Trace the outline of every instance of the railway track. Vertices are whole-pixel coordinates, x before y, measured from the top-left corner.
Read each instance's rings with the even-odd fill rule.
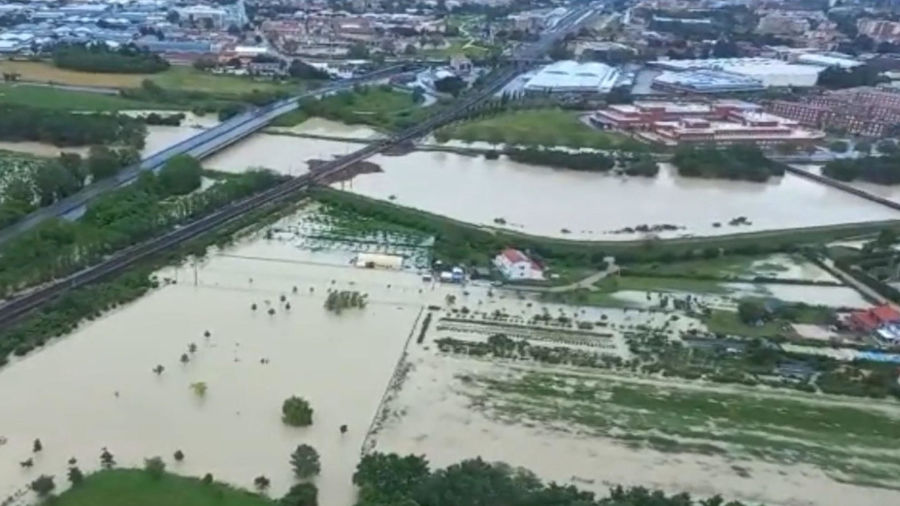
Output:
[[[302,175],[234,203],[165,234],[122,250],[104,261],[12,299],[0,306],[0,327],[8,326],[35,309],[59,296],[66,291],[93,283],[129,267],[138,262],[228,223],[257,208],[284,200],[320,181],[324,181],[350,166],[388,148],[423,135],[437,127],[466,114],[486,101],[515,75],[513,68],[504,71],[488,86],[474,95],[465,98],[453,109],[439,113],[412,127],[388,139],[377,141],[349,154],[325,163],[314,172]]]
[[[274,187],[233,203],[165,234],[122,250],[102,262],[40,287],[35,288],[0,305],[0,328],[8,326],[42,305],[70,290],[93,283],[129,267],[162,251],[197,237],[202,234],[233,221],[253,210],[288,198],[318,182],[326,181],[351,165],[406,141],[420,137],[438,127],[463,116],[486,102],[495,93],[512,80],[517,72],[515,66],[500,70],[490,83],[473,94],[460,99],[453,108],[440,112],[413,126],[387,139],[376,141],[352,153],[324,163],[312,173],[301,175]],[[544,53],[554,41],[575,29],[591,15],[593,8],[583,7],[573,11],[537,43],[520,49],[517,56],[532,57]],[[273,104],[269,108],[278,108]]]

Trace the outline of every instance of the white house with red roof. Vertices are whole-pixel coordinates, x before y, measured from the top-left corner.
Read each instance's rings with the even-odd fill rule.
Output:
[[[494,264],[505,278],[511,280],[544,280],[543,269],[539,264],[517,249],[507,248],[495,257]]]

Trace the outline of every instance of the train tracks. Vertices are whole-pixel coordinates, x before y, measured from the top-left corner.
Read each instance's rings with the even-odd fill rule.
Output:
[[[502,72],[487,86],[476,94],[462,99],[460,103],[452,109],[441,112],[412,127],[385,140],[379,140],[354,152],[323,164],[313,173],[305,174],[236,202],[160,236],[122,250],[104,261],[16,297],[0,306],[0,327],[8,326],[33,310],[50,301],[67,291],[93,283],[127,268],[143,260],[237,219],[254,209],[286,199],[320,181],[326,181],[352,165],[388,148],[426,134],[435,128],[464,115],[483,104],[516,74],[510,69]]]

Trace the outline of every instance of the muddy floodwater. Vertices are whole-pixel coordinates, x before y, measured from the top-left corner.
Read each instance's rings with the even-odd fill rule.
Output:
[[[145,457],[161,455],[175,472],[191,475],[213,474],[218,479],[251,489],[253,478],[263,473],[272,480],[272,495],[282,495],[293,482],[288,457],[297,444],[310,443],[321,454],[322,474],[317,480],[322,505],[349,506],[354,500],[350,477],[359,459],[362,442],[386,385],[425,300],[442,301],[444,288],[426,286],[417,274],[366,270],[340,265],[321,265],[287,245],[260,241],[212,257],[195,271],[191,264],[160,273],[178,281],[104,317],[0,370],[0,434],[7,442],[0,446],[0,497],[7,497],[41,474],[54,474],[62,487],[68,458],[75,456],[83,470],[97,469],[101,447],[107,447],[121,466],[141,466]],[[372,300],[366,309],[335,315],[322,309],[326,291],[330,286],[367,292]],[[280,421],[281,402],[291,394],[307,398],[316,412],[310,428],[289,428]],[[209,391],[201,399],[189,387],[194,382],[206,382]],[[182,463],[173,463],[171,456],[179,448],[187,456]],[[44,451],[32,455],[33,439],[41,438]],[[18,462],[34,457],[34,468],[25,471]],[[287,311],[278,299],[283,293],[292,307]],[[151,371],[158,363],[166,368],[159,377]],[[347,423],[350,432],[342,436],[338,428]],[[190,342],[197,345],[196,353],[187,353]],[[191,360],[184,365],[179,359],[186,352]],[[276,308],[276,315],[266,314],[269,307]]]
[[[308,168],[306,162],[310,159],[328,159],[337,155],[348,154],[360,148],[362,144],[306,138],[268,133],[257,133],[246,139],[215,154],[203,162],[203,167],[230,172],[242,172],[251,167],[261,167],[270,169],[279,173],[297,176],[307,172]]]
[[[180,126],[148,125],[145,145],[141,152],[142,157],[146,157],[200,133],[202,130],[218,124],[218,119],[213,115],[198,116],[189,112],[184,112],[185,117]],[[46,143],[25,141],[27,142],[0,142],[0,149],[27,153],[41,156],[54,157],[63,152],[80,154],[85,157],[89,151],[89,146],[60,147]],[[133,116],[148,114],[154,112],[166,115],[174,113],[171,111],[121,111],[122,114]]]
[[[790,175],[763,184],[679,177],[671,167],[664,165],[656,178],[613,176],[521,164],[504,158],[496,160],[445,153],[416,152],[402,157],[377,156],[372,158],[385,172],[360,175],[343,188],[365,195],[429,211],[476,224],[503,227],[532,234],[577,239],[612,240],[638,239],[647,235],[639,232],[613,233],[627,227],[668,224],[683,228],[658,233],[662,237],[729,234],[743,232],[900,218],[900,213],[841,191]],[[744,216],[750,224],[731,226],[729,221]]]

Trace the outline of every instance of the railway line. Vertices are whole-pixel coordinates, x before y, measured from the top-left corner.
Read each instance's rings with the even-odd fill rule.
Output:
[[[325,181],[357,162],[364,160],[388,148],[422,136],[440,126],[465,115],[485,103],[517,74],[517,66],[511,65],[499,70],[492,80],[480,90],[460,99],[454,107],[440,112],[413,126],[386,139],[376,141],[352,153],[324,163],[313,172],[296,177],[281,184],[226,206],[219,210],[160,236],[122,250],[100,263],[19,295],[0,306],[0,328],[8,326],[39,307],[69,290],[90,284],[130,267],[138,262],[228,223],[257,208],[284,200],[318,182]],[[572,11],[538,41],[519,50],[518,54],[530,58],[547,50],[554,41],[577,28],[591,17],[592,7],[582,7]],[[271,112],[279,110],[276,102],[265,109]]]

